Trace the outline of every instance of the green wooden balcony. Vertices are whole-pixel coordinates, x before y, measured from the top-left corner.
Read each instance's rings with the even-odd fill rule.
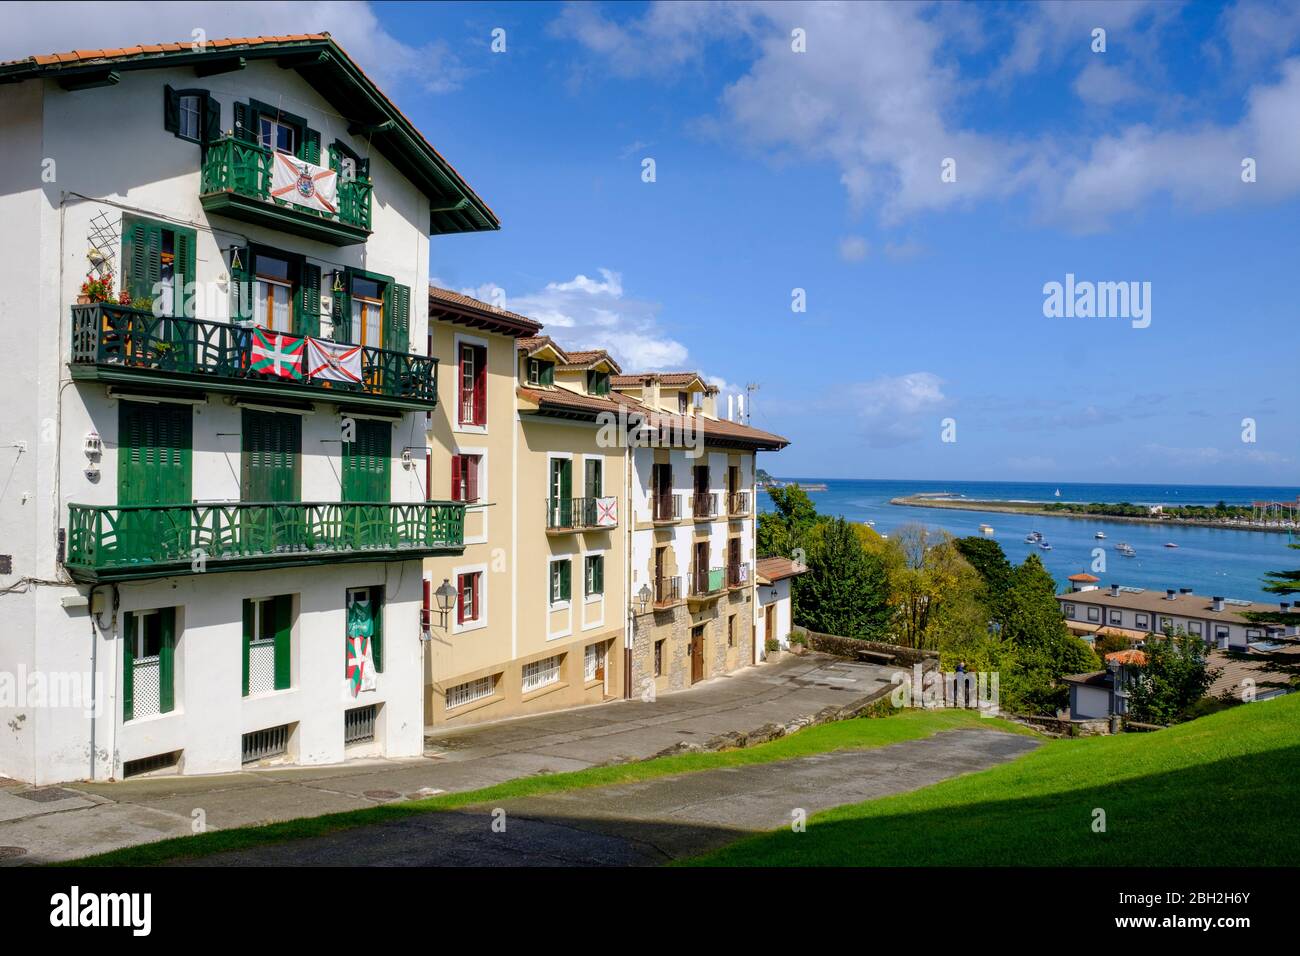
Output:
[[[258,144],[227,137],[210,144],[205,151],[201,173],[201,203],[207,211],[338,246],[364,243],[371,233],[371,207],[373,184],[363,178],[337,179],[337,211],[333,214],[289,203],[271,195],[273,151]]]
[[[152,506],[113,506],[69,505],[66,566],[75,580],[87,583],[188,574],[335,563],[411,559],[443,553],[459,553],[463,547],[465,504],[432,501],[405,503],[304,503],[226,502]]]
[[[228,393],[326,400],[354,405],[372,405],[390,408],[428,410],[437,405],[437,358],[366,347],[362,349],[361,383],[311,378],[288,378],[251,368],[252,329],[199,319],[159,317],[149,312],[109,303],[71,306],[72,322],[70,365],[73,379],[101,381],[110,384],[142,384]]]

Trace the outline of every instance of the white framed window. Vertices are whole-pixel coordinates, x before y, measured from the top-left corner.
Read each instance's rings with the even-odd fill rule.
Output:
[[[1135,614],[1135,626],[1140,629],[1148,627],[1149,623],[1149,618],[1147,614]]]
[[[260,137],[261,145],[265,148],[291,155],[296,155],[296,144],[297,130],[292,126],[278,122],[263,116],[260,120]]]
[[[550,603],[554,606],[568,603],[571,597],[571,569],[572,563],[569,558],[553,560],[550,564]]]
[[[497,679],[498,675],[490,675],[452,686],[445,693],[445,709],[449,710],[490,697],[495,693]]]
[[[1188,630],[1189,634],[1198,635],[1202,635],[1202,624],[1198,621],[1190,621],[1188,624]]]
[[[259,254],[255,258],[255,303],[254,324],[272,331],[291,333],[293,288],[289,263],[285,260],[270,256]]]
[[[1065,617],[1073,619],[1075,616],[1075,606],[1070,603],[1064,603],[1064,611]]]
[[[1116,610],[1112,610],[1109,615],[1111,625],[1122,625],[1122,613]]]
[[[522,691],[527,693],[559,682],[563,655],[558,655],[525,664],[523,669]]]
[[[452,614],[453,625],[452,630],[453,634],[476,630],[487,626],[488,622],[487,567],[486,563],[452,568],[450,583],[456,590],[456,602]]]
[[[269,692],[275,690],[275,675],[276,597],[250,599],[254,609],[251,618],[252,632],[249,636],[248,655],[248,691],[249,695]]]
[[[1100,609],[1093,607],[1089,607],[1087,610],[1087,619],[1091,622],[1100,622]]]

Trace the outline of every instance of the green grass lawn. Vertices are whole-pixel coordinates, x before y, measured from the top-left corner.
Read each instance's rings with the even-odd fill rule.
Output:
[[[980,727],[993,731],[1030,733],[1017,725],[998,719],[981,719],[972,712],[904,710],[886,717],[858,719],[822,724],[770,742],[743,749],[681,755],[570,772],[522,778],[491,787],[315,817],[169,839],[85,858],[66,865],[117,866],[144,866],[321,835],[349,828],[400,819],[415,813],[449,810],[469,805],[575,789],[627,783],[671,775],[778,761],[832,751],[873,748],[928,736],[949,729]]]
[[[1296,865],[1300,856],[1300,700],[1300,694],[1236,708],[1155,733],[1052,741],[1019,760],[911,792],[815,814],[802,834],[784,830],[749,838],[689,862],[694,865],[762,866],[1097,865]],[[1093,831],[1094,809],[1105,811],[1105,833]]]

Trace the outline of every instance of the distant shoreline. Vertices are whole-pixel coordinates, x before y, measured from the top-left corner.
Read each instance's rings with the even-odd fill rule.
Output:
[[[928,493],[892,498],[889,503],[893,505],[982,512],[1020,514],[1053,518],[1065,518],[1083,521],[1125,523],[1187,527],[1204,527],[1225,530],[1286,534],[1288,529],[1194,519],[1107,515],[1074,514],[1062,511],[1048,510],[1044,505],[1030,502],[962,500],[937,498]]]

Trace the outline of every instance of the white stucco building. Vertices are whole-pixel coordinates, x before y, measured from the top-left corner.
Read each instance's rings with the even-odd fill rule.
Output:
[[[794,577],[807,571],[805,567],[788,558],[775,556],[759,558],[756,566],[757,574],[756,589],[759,611],[755,621],[758,648],[766,649],[768,638],[775,639],[782,651],[789,648],[789,639],[793,624],[792,616],[791,588]]]
[[[186,773],[228,771],[266,759],[325,764],[362,754],[417,755],[422,751],[422,561],[461,550],[464,505],[431,501],[424,485],[425,419],[437,401],[437,364],[425,356],[430,235],[498,228],[489,208],[327,35],[143,47],[29,58],[0,66],[0,356],[0,764],[0,774],[31,782],[114,778],[168,767]],[[109,287],[107,301],[83,301],[87,276]]]

